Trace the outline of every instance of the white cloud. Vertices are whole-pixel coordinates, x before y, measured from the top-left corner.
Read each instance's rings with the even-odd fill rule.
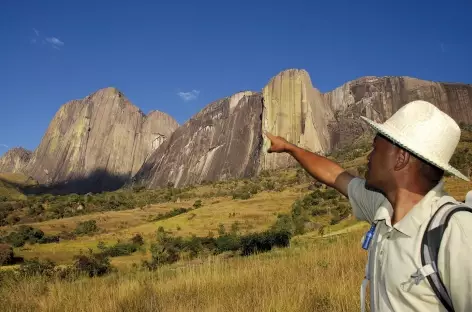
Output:
[[[10,147],[8,145],[4,144],[0,144],[0,146],[8,149]]]
[[[63,42],[59,39],[55,37],[49,37],[45,40],[49,43],[50,43],[53,48],[60,49],[60,47],[64,45],[64,42]]]
[[[193,90],[189,92],[178,92],[178,96],[182,98],[184,101],[188,101],[195,100],[199,95],[200,91],[196,90]]]
[[[64,46],[64,42],[59,39],[60,38],[54,37],[49,37],[43,38],[40,36],[40,32],[37,29],[33,28],[33,30],[36,36],[30,40],[31,45],[32,44],[35,44],[40,41],[43,43],[41,44],[45,44],[49,43],[51,47],[55,49],[60,50],[60,47]]]

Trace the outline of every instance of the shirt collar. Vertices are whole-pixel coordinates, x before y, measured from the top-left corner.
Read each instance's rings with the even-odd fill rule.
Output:
[[[397,230],[410,237],[414,236],[423,222],[432,216],[436,209],[435,203],[438,201],[441,196],[446,195],[444,188],[444,180],[441,180],[438,184],[425,195],[402,219],[393,226]],[[381,206],[377,210],[374,219],[376,221],[385,220],[386,224],[391,228],[391,218],[393,215],[393,209],[391,204],[386,198]]]

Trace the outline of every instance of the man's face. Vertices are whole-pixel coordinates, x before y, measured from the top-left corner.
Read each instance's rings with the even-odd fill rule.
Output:
[[[380,135],[376,135],[373,141],[373,149],[368,156],[368,168],[366,174],[366,185],[370,188],[386,192],[394,180],[393,174],[395,165],[397,160],[397,156],[398,148],[387,139]]]

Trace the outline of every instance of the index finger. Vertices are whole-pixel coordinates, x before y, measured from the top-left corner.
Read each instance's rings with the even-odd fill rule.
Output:
[[[272,134],[267,131],[264,131],[264,133],[269,139],[273,139],[274,137]]]

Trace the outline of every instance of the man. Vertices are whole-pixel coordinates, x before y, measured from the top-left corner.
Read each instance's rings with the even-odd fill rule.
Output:
[[[460,139],[460,128],[454,120],[430,103],[423,101],[414,101],[405,105],[383,124],[376,123],[364,117],[360,117],[376,131],[372,152],[368,155],[368,169],[365,180],[350,174],[338,164],[322,156],[302,149],[280,137],[265,132],[271,143],[268,153],[287,153],[294,157],[305,169],[309,174],[319,181],[337,190],[350,199],[354,214],[357,218],[376,225],[376,235],[370,244],[367,274],[370,278],[370,306],[372,311],[447,311],[425,278],[415,278],[418,269],[422,267],[420,248],[424,232],[431,217],[448,195],[444,190],[443,173],[447,172],[467,181],[470,179],[448,164]],[[441,278],[449,294],[455,311],[472,311],[472,212],[460,211],[453,215],[444,234],[439,252],[438,267]],[[363,292],[366,286],[363,282]]]

